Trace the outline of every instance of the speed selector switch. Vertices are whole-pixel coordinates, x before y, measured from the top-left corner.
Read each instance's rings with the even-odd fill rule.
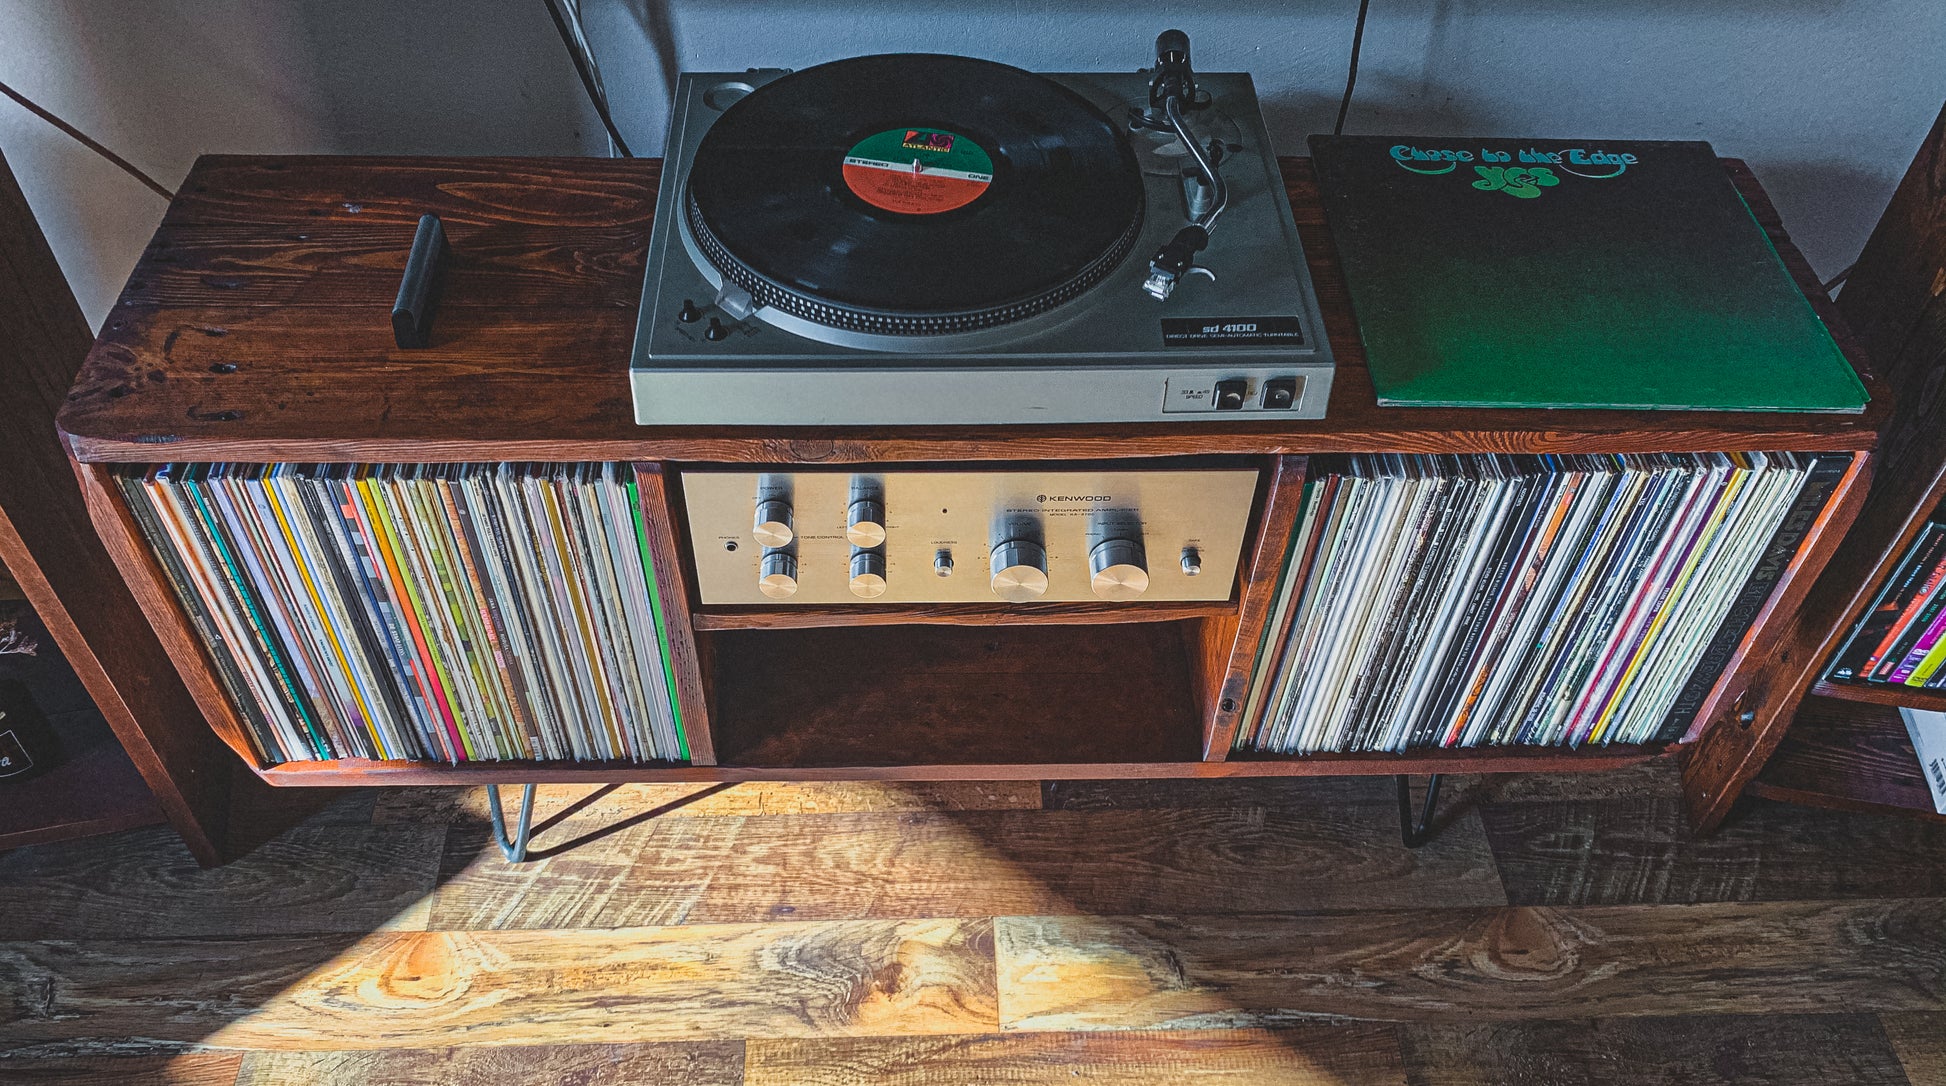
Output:
[[[990,562],[990,585],[995,594],[1007,602],[1019,603],[1031,601],[1045,594],[1049,586],[1046,552],[1039,543],[1023,539],[1012,539],[1001,543],[992,550]]]
[[[785,551],[774,551],[763,554],[760,564],[759,589],[767,598],[782,600],[794,595],[798,589],[797,561],[795,556]]]
[[[1108,600],[1131,600],[1140,596],[1150,587],[1143,545],[1137,540],[1117,538],[1101,541],[1090,552],[1091,587],[1098,597]]]
[[[886,539],[885,517],[883,501],[866,498],[854,501],[849,505],[846,536],[852,546],[868,549],[879,547]]]
[[[789,545],[795,537],[790,503],[782,498],[761,499],[757,504],[753,532],[754,539],[761,545],[768,548],[781,548]]]
[[[852,555],[849,566],[849,589],[857,597],[868,599],[876,598],[884,594],[887,588],[886,557],[882,552],[860,550]]]

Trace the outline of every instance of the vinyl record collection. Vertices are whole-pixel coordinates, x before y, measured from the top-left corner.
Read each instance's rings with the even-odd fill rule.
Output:
[[[666,633],[631,468],[618,463],[405,466],[169,464],[119,474],[118,482],[266,763],[319,759],[556,760],[685,760],[689,756],[677,715]]]
[[[1932,689],[1946,688],[1946,524],[1936,520],[1925,525],[1843,648],[1835,655],[1829,676],[1830,680]]]
[[[1601,456],[1355,456],[1314,466],[1245,709],[1239,749],[1296,754],[1511,745],[1635,744],[1681,737],[1851,459],[1847,454],[1750,454]]]

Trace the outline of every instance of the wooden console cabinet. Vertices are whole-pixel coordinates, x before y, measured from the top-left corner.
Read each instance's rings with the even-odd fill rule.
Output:
[[[131,278],[60,417],[97,529],[213,729],[246,762],[251,751],[193,633],[106,474],[118,461],[417,462],[614,459],[638,464],[658,577],[667,585],[681,706],[695,761],[684,766],[329,761],[252,768],[275,785],[651,780],[1043,778],[1603,770],[1651,759],[1683,758],[1697,825],[1719,821],[1805,694],[1816,663],[1788,621],[1860,508],[1891,397],[1855,354],[1875,399],[1864,415],[1399,409],[1377,407],[1307,160],[1285,160],[1285,175],[1340,368],[1326,419],[1228,424],[826,429],[642,428],[632,423],[627,369],[660,164],[641,160],[204,157],[193,170]],[[1666,747],[1430,751],[1401,756],[1244,757],[1230,752],[1240,706],[1311,454],[1343,452],[1621,452],[1741,450],[1849,451],[1853,463],[1683,741]],[[699,607],[684,568],[678,471],[685,464],[966,464],[1216,455],[1247,457],[1263,469],[1250,538],[1232,597],[1218,604],[1073,604],[765,609]],[[396,350],[387,316],[418,216],[442,216],[455,255],[429,349]],[[1733,161],[1727,168],[1843,345],[1850,342],[1750,173]]]

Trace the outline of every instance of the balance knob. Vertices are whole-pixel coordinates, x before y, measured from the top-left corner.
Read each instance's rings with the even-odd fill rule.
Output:
[[[784,499],[765,499],[757,503],[753,535],[757,542],[767,548],[781,548],[789,545],[794,538],[791,504]]]
[[[1107,539],[1096,545],[1090,553],[1091,586],[1096,596],[1109,600],[1129,600],[1141,596],[1150,585],[1142,543],[1127,539]]]
[[[849,589],[856,596],[867,599],[876,598],[884,594],[887,588],[886,569],[886,559],[883,553],[874,551],[859,551],[851,555]]]
[[[853,546],[865,549],[876,548],[883,544],[886,538],[883,503],[875,499],[861,499],[851,503],[848,514],[847,538]]]
[[[992,550],[990,585],[993,591],[1004,600],[1016,603],[1030,601],[1044,595],[1048,588],[1047,558],[1044,548],[1035,541],[1015,539],[1003,542]]]
[[[760,565],[759,590],[768,598],[781,600],[792,596],[798,589],[796,557],[787,552],[775,551],[763,554]]]

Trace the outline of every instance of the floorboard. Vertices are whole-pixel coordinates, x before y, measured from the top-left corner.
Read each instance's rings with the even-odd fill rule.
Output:
[[[0,1082],[112,1084],[570,1084],[1032,1086],[1055,1083],[1355,1086],[1744,1086],[1946,1084],[1946,836],[1927,824],[1751,802],[1715,837],[1689,838],[1672,766],[1659,763],[1613,774],[1453,776],[1445,783],[1438,836],[1417,851],[1402,847],[1392,779],[566,786],[540,790],[535,863],[510,868],[488,841],[482,788],[321,791],[303,808],[235,812],[251,855],[206,872],[156,829],[0,853]]]
[[[1912,1086],[1938,1086],[1946,1083],[1946,1014],[1930,1013],[1888,1013],[1879,1015],[1881,1024],[1900,1060]]]
[[[131,1037],[221,1047],[320,1050],[677,1040],[979,1032],[997,1027],[990,921],[932,921],[676,927],[595,932],[378,933],[341,946],[324,939],[160,940],[0,943],[0,1005],[13,1008],[0,1027],[0,1046],[85,1051]]]
[[[394,929],[425,929],[447,827],[430,825],[377,826],[326,819],[293,827],[241,858],[218,868],[202,869],[169,827],[151,827],[72,842],[59,847],[26,848],[0,855],[0,939],[118,938],[362,933]]]
[[[1152,1086],[1188,1082],[1228,1086],[1402,1086],[1407,1081],[1392,1027],[1357,1024],[1274,1030],[1229,1030],[1185,1032],[1037,1033],[936,1037],[749,1041],[745,1086],[990,1086],[1048,1086],[1081,1082],[1094,1086]]]
[[[743,1081],[744,1045],[731,1041],[687,1043],[494,1046],[424,1050],[252,1052],[243,1062],[236,1086],[415,1086],[426,1082],[443,1086],[506,1086],[510,1084],[570,1084],[574,1086],[733,1086]]]
[[[1405,1026],[1400,1033],[1411,1086],[1592,1086],[1603,1082],[1644,1086],[1907,1086],[1907,1076],[1872,1015],[1778,1015],[1774,1016],[1705,1016],[1556,1022]]]
[[[454,825],[430,923],[436,929],[614,927],[656,924],[1063,913],[1224,912],[1495,904],[1505,900],[1479,820],[1470,813],[1421,850],[1400,845],[1394,805],[1315,805],[1291,808],[1218,808],[836,815],[779,819],[674,819],[638,825],[532,863],[509,868],[489,849],[484,828]],[[562,837],[600,827],[579,819],[537,837],[535,846],[551,854]]]
[[[1710,835],[1691,834],[1680,798],[1637,798],[1601,802],[1489,803],[1480,810],[1510,902],[1523,905],[1684,904],[1700,902],[1946,896],[1946,824],[1886,816],[1854,815],[1758,800],[1745,801],[1733,818]]]
[[[192,1053],[170,1056],[134,1057],[83,1057],[60,1059],[0,1059],[0,1081],[18,1086],[231,1086],[236,1082],[244,1056],[239,1053]]]
[[[1538,908],[1372,912],[1290,917],[1009,917],[996,927],[1001,1020],[1005,1028],[1047,1030],[1206,1028],[1270,1025],[1323,1017],[1428,1022],[1462,1017],[1476,1021],[1686,1014],[1770,1014],[1889,1010],[1946,1010],[1946,900],[1699,905],[1682,907]]]

